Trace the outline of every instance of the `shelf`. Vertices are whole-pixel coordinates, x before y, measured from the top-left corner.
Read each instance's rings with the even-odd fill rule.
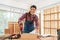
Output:
[[[51,14],[44,14],[44,16],[49,15]]]
[[[60,20],[44,20],[44,22],[53,21],[60,21]]]
[[[45,30],[45,34],[50,34],[50,29],[45,29],[44,32]]]
[[[55,12],[53,13],[48,13],[43,15],[46,15],[55,14],[60,13],[60,12]]]
[[[45,34],[49,34],[49,33],[53,35],[57,35],[57,29],[60,29],[60,6],[55,6],[50,8],[46,8],[46,10],[44,11],[44,32]],[[50,9],[48,10],[48,9]],[[50,10],[50,11],[49,11]]]
[[[44,29],[58,29],[56,28],[52,28],[44,27]]]

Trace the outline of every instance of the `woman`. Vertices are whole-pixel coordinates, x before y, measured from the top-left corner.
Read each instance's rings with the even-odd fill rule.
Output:
[[[38,18],[36,14],[35,13],[36,9],[37,9],[35,5],[33,5],[30,7],[30,11],[22,15],[18,20],[18,24],[20,25],[22,20],[25,18],[24,28],[23,33],[29,33],[33,31],[34,29],[38,29]],[[36,26],[35,28],[34,26],[34,21]]]

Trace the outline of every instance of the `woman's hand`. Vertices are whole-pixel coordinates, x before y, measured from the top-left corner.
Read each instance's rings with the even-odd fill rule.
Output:
[[[39,33],[39,31],[36,27],[35,29],[36,33]]]

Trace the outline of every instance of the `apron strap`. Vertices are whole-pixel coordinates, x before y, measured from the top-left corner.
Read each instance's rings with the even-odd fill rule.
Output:
[[[26,15],[26,20],[24,21],[27,21],[27,12]]]
[[[35,17],[34,15],[32,22],[34,22],[35,18]]]

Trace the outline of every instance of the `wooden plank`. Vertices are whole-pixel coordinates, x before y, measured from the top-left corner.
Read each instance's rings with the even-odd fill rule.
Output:
[[[37,36],[38,35],[34,34],[25,33],[21,35],[21,38],[31,38],[29,39],[33,38],[37,38]]]
[[[14,33],[18,33],[16,34],[20,33],[20,28],[18,24],[19,23],[14,23]]]
[[[5,29],[4,32],[5,30],[5,34],[10,34],[9,30],[10,31],[9,29]]]
[[[45,34],[50,34],[50,29],[46,29],[45,27]]]
[[[41,14],[39,14],[39,28],[38,31],[40,35],[41,33]]]

